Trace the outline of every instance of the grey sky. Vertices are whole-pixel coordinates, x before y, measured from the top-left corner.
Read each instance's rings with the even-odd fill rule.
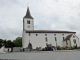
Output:
[[[0,0],[0,38],[5,39],[9,39],[14,40],[16,37],[21,36],[22,36],[23,22],[22,22],[27,10],[27,2],[32,16],[34,19],[34,27],[35,25],[34,29],[39,30],[62,30],[71,31],[75,31],[77,36],[80,38],[80,27],[79,29],[80,23],[80,0]]]

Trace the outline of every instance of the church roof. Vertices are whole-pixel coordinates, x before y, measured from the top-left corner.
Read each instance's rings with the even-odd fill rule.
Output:
[[[69,40],[72,35],[72,34],[68,35],[64,40],[64,41]]]
[[[26,33],[75,33],[77,32],[65,31],[60,31],[48,30],[35,30],[31,31],[26,31]]]
[[[26,18],[33,19],[33,18],[30,13],[29,6],[27,9],[27,12],[25,16],[23,17]]]

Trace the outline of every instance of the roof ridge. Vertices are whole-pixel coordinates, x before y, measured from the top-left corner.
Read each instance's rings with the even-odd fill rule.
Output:
[[[63,41],[69,40],[73,34],[71,34],[67,36]]]
[[[77,32],[65,31],[57,31],[51,30],[53,31],[47,30],[33,30],[31,31],[26,31],[26,33],[30,33],[28,32],[33,33],[75,33]]]

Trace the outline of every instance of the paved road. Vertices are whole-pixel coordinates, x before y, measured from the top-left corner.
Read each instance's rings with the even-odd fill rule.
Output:
[[[20,52],[6,53],[0,53],[0,59],[14,59],[27,60],[80,60],[80,51],[75,51],[77,50],[73,51],[57,51],[53,52],[55,51],[42,52],[27,52],[29,53],[25,52]]]

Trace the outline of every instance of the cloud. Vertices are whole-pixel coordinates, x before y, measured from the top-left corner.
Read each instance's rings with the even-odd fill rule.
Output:
[[[0,31],[1,35],[0,33],[0,38],[7,39],[15,40],[13,39],[17,38],[15,37],[22,36],[23,22],[23,17],[25,16],[27,9],[27,2],[30,9],[31,15],[33,16],[34,20],[34,29],[41,30],[60,30],[73,31],[77,32],[76,34],[80,39],[80,34],[79,30],[80,30],[79,26],[80,24],[79,25],[80,19],[80,0],[72,0],[74,1],[70,0],[34,0],[36,1],[30,0],[6,0],[8,1],[4,0],[0,0]]]

